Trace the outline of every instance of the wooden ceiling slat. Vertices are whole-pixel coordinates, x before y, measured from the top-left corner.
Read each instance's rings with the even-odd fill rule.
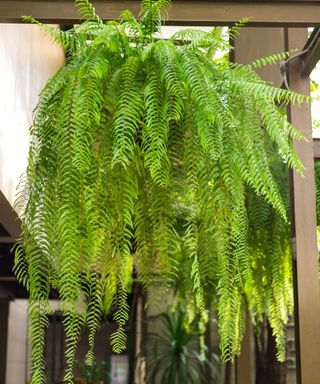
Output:
[[[244,17],[248,17],[250,25],[305,27],[306,26],[320,26],[320,0],[305,1],[301,0],[290,1],[286,0],[278,1],[274,0],[264,1],[247,1],[243,0],[233,1],[174,1],[169,15],[168,24],[185,25],[214,25],[218,24],[229,25]],[[72,0],[0,0],[0,22],[8,22],[21,23],[21,15],[31,15],[39,20],[52,23],[71,24],[79,21]],[[137,15],[139,11],[139,1],[133,0],[99,0],[93,2],[99,15],[105,20],[116,19],[122,10],[129,9]]]

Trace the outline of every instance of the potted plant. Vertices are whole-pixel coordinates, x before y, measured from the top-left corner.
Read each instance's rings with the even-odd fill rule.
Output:
[[[216,383],[219,377],[221,360],[217,352],[208,350],[207,346],[204,346],[204,353],[202,353],[199,341],[201,335],[196,324],[188,324],[188,319],[182,308],[169,308],[167,312],[162,313],[152,318],[149,322],[155,324],[157,332],[148,332],[146,340],[147,368],[147,383],[153,384],[159,382],[165,384],[178,383],[176,384]]]
[[[75,365],[76,371],[76,384],[106,384],[107,382],[106,380],[109,375],[107,369],[107,362],[103,361],[96,362],[90,366],[81,362],[77,361]]]

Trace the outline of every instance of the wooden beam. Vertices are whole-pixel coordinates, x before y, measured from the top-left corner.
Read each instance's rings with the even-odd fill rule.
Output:
[[[315,28],[309,38],[303,50],[307,50],[307,52],[303,57],[303,64],[301,73],[302,77],[309,76],[313,70],[320,59],[320,28]]]
[[[264,27],[254,28],[248,28],[244,27],[233,42],[234,49],[233,53],[233,57],[236,62],[243,64],[247,64],[259,58],[285,51],[284,40],[284,28],[268,28]],[[283,77],[278,65],[274,64],[262,68],[256,69],[256,72],[265,80],[277,86],[281,84],[283,80]]]
[[[293,211],[292,220],[294,225],[293,250],[293,265],[295,281],[295,321],[297,364],[297,384],[319,383],[320,367],[318,360],[318,356],[320,341],[320,330],[319,326],[320,310],[317,238],[316,233],[316,212],[314,166],[312,134],[311,113],[311,105],[306,103],[299,106],[289,106],[288,114],[291,121],[306,137],[308,141],[294,142],[294,147],[305,167],[303,178],[295,172],[292,173],[292,184],[293,190],[292,201]],[[295,61],[290,63],[289,72],[289,78],[290,88],[294,91],[308,95],[310,91],[309,77],[301,78],[302,59],[298,56]],[[290,50],[303,47],[307,37],[307,29],[295,29],[289,28],[286,34],[287,45],[286,49]]]
[[[284,35],[284,28],[243,28],[239,36],[233,41],[234,48],[234,61],[241,64],[246,64],[258,58],[274,54],[285,50]],[[237,370],[236,368],[237,379],[236,384],[253,384],[255,381],[254,374],[256,369],[254,356],[252,354],[254,349],[251,345],[250,338],[252,339],[252,332],[249,315],[247,317],[247,321],[248,327],[242,345],[241,354],[237,360]],[[282,80],[282,75],[277,65],[269,66],[257,71],[264,80],[271,82],[276,85],[280,84]]]
[[[244,337],[241,348],[241,352],[240,356],[236,359],[236,384],[250,384],[255,382],[254,377],[254,368],[252,344],[253,337],[253,333],[251,321],[249,314],[247,314],[247,322],[246,329]]]
[[[301,0],[291,1],[276,1],[272,0],[266,1],[198,1],[174,0],[169,15],[168,24],[183,25],[228,25],[245,17],[249,18],[249,25],[282,26],[320,26],[320,0],[306,1]],[[69,24],[79,22],[74,5],[73,0],[0,0],[0,22],[21,23],[21,15],[30,15],[41,21],[50,23]],[[93,2],[98,14],[105,20],[117,19],[121,11],[128,9],[138,16],[139,11],[139,0],[97,0]]]
[[[14,210],[2,192],[0,190],[0,223],[9,234],[11,236],[4,236],[0,237],[0,243],[13,243],[17,238],[20,234],[21,228],[21,223],[19,218],[17,214]]]

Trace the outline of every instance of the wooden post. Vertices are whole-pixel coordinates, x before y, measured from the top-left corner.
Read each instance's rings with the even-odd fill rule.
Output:
[[[245,333],[244,338],[242,343],[241,352],[240,356],[236,359],[236,384],[249,384],[254,382],[253,377],[253,364],[251,343],[252,339],[252,334],[251,321],[249,315],[247,315],[247,324]]]
[[[310,104],[304,104],[300,106],[289,106],[288,112],[291,122],[306,136],[307,141],[294,142],[294,147],[305,167],[303,178],[295,172],[292,173],[292,186],[293,190],[292,203],[293,208],[292,219],[294,227],[293,248],[293,264],[295,276],[295,320],[297,363],[297,384],[312,384],[319,383],[320,377],[319,351],[320,345],[320,310],[318,260],[318,255],[316,233],[316,210],[313,151],[311,116],[311,109]],[[290,88],[294,91],[308,95],[310,91],[309,77],[302,78],[300,74],[302,66],[302,59],[298,58],[290,62],[289,71],[289,80]],[[307,38],[307,29],[288,28],[286,35],[287,51],[303,47]]]
[[[256,59],[276,53],[281,52],[285,50],[284,43],[284,28],[260,28],[243,28],[233,43],[235,49],[233,54],[235,62],[243,64],[246,64]],[[255,382],[254,378],[255,368],[254,359],[252,356],[252,347],[249,339],[252,338],[252,332],[249,315],[247,317],[247,330],[243,342],[240,356],[237,360],[236,369],[237,384],[250,384]],[[281,73],[277,65],[273,65],[257,70],[257,73],[265,80],[271,82],[276,86],[279,86],[282,82],[282,78]]]
[[[136,344],[135,355],[135,373],[134,384],[145,384],[146,378],[146,360],[144,354],[143,342],[144,324],[144,299],[141,287],[138,286],[136,293],[137,298],[136,311],[135,323],[136,329],[135,336],[136,334],[135,346]]]
[[[9,305],[9,301],[4,301],[0,302],[0,383],[5,383],[6,379],[7,354],[7,347],[8,327]]]

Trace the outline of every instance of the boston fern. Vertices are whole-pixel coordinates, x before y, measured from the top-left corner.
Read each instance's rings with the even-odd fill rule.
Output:
[[[252,274],[252,259],[248,239],[247,189],[251,189],[273,207],[281,219],[286,222],[286,209],[270,166],[266,142],[271,140],[284,163],[301,171],[302,165],[293,150],[291,140],[301,138],[299,131],[292,127],[278,107],[279,103],[304,102],[304,96],[270,86],[254,72],[254,68],[286,56],[278,55],[245,66],[214,59],[216,52],[229,49],[219,26],[207,32],[185,28],[166,41],[157,35],[170,0],[142,1],[139,21],[128,11],[124,11],[117,21],[103,23],[88,0],[76,0],[76,5],[84,22],[65,32],[41,25],[67,52],[66,64],[50,79],[41,94],[31,129],[31,142],[28,169],[21,181],[17,204],[21,208],[22,238],[16,249],[15,268],[17,277],[30,292],[30,337],[32,348],[32,383],[45,383],[44,337],[50,311],[49,294],[52,289],[58,291],[64,318],[67,365],[64,382],[73,382],[73,365],[78,341],[83,325],[89,328],[89,350],[86,361],[92,365],[95,334],[103,315],[115,309],[114,317],[119,329],[110,337],[114,352],[120,353],[126,346],[125,324],[129,316],[128,295],[131,289],[133,266],[137,271],[140,282],[147,288],[155,280],[169,287],[186,267],[193,294],[194,309],[206,320],[206,290],[208,286],[216,300],[223,360],[232,360],[239,351],[244,328],[244,300],[246,288],[261,284]],[[275,306],[272,314],[275,334],[283,327],[283,309]],[[281,281],[267,281],[266,285],[275,284],[273,291],[276,301]],[[179,216],[183,216],[183,227],[179,228]],[[281,335],[277,339],[280,348],[283,344]],[[234,36],[237,27],[228,32]]]

